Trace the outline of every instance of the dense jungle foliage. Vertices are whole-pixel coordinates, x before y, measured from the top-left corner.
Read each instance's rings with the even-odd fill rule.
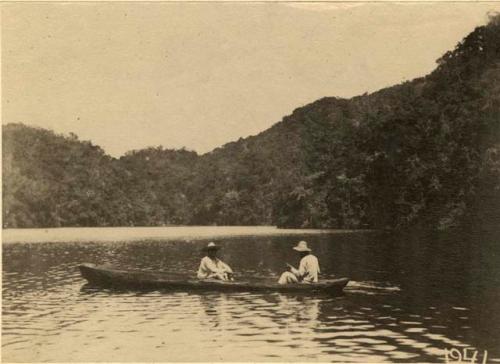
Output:
[[[381,228],[399,228],[411,226],[445,228],[462,224],[500,224],[500,17],[495,15],[487,26],[478,27],[453,49],[440,58],[436,70],[426,77],[348,100],[329,97],[300,108],[261,134],[229,143],[205,155],[185,150],[170,150],[159,147],[130,152],[118,159],[106,155],[102,149],[73,135],[61,136],[50,131],[18,124],[3,126],[3,227],[100,226],[154,226],[188,224],[245,225],[276,225],[286,227]]]

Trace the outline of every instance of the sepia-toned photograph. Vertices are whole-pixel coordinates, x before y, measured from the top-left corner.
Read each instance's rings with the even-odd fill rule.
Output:
[[[190,1],[44,2],[1,2],[2,236],[1,362],[5,363],[208,362],[422,363],[471,364],[500,363],[500,2],[342,2]]]

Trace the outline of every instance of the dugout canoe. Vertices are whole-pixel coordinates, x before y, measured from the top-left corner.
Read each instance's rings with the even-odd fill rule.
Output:
[[[322,280],[318,283],[308,284],[290,284],[282,285],[270,280],[242,281],[237,280],[233,281],[224,281],[208,279],[206,280],[201,280],[183,275],[160,272],[155,272],[140,270],[122,270],[107,266],[97,266],[93,264],[86,263],[79,265],[80,274],[93,286],[116,288],[139,289],[161,289],[189,291],[236,291],[243,292],[266,291],[302,293],[313,294],[317,293],[340,294],[350,279],[345,278]]]

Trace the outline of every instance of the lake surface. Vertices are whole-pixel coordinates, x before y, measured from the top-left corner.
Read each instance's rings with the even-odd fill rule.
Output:
[[[488,362],[500,362],[500,245],[497,233],[447,233],[424,235],[400,235],[371,232],[264,233],[260,227],[235,234],[220,226],[218,233],[198,236],[192,232],[185,236],[148,234],[141,240],[138,231],[130,241],[117,230],[117,241],[81,238],[91,236],[86,229],[65,229],[65,241],[48,242],[42,237],[20,242],[19,236],[27,233],[11,231],[3,235],[18,236],[18,242],[3,243],[2,361],[11,362],[188,361],[236,361],[407,362],[444,362],[444,350],[470,348],[479,350],[477,362],[481,362],[486,349]],[[112,264],[122,268],[158,269],[188,274],[196,270],[202,256],[201,249],[213,236],[222,247],[221,256],[241,277],[255,275],[278,278],[286,261],[297,265],[297,258],[291,248],[299,239],[306,238],[320,261],[323,278],[346,276],[352,280],[341,297],[264,293],[238,293],[141,292],[88,289],[76,266],[83,262]]]

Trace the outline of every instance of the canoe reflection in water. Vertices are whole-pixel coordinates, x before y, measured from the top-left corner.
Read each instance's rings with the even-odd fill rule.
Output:
[[[304,334],[316,329],[319,325],[320,304],[323,298],[277,293],[264,295],[257,293],[215,293],[197,295],[205,316],[200,322],[209,328],[231,331],[237,331],[235,324],[246,326],[251,331],[240,335],[244,337],[262,335],[262,330],[277,330],[282,332],[299,326]]]

